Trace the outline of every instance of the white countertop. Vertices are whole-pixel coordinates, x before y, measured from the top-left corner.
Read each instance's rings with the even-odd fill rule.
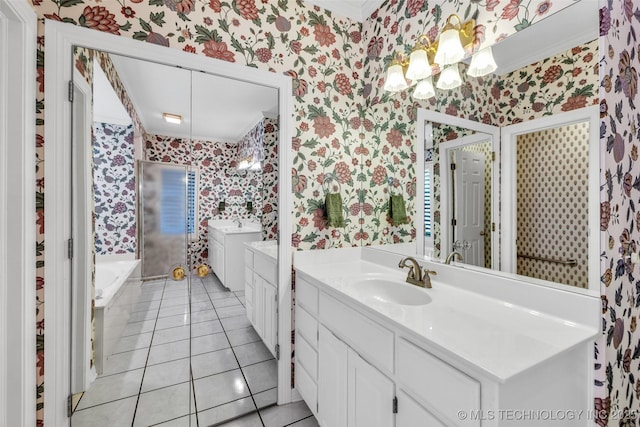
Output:
[[[259,252],[266,255],[273,260],[277,262],[278,256],[278,244],[277,240],[269,240],[265,241],[261,241],[247,242],[243,244],[247,247],[255,252]]]
[[[246,220],[241,220],[243,225],[240,228],[237,224],[230,220],[220,220],[218,221],[210,221],[208,225],[210,229],[217,230],[225,234],[235,234],[252,233],[261,232],[261,224],[253,222]]]
[[[407,270],[383,267],[375,263],[360,259],[350,259],[333,256],[331,262],[302,262],[296,265],[297,274],[307,279],[325,291],[368,311],[382,316],[381,320],[391,322],[432,348],[437,348],[448,356],[461,361],[497,380],[503,382],[579,344],[593,340],[597,332],[594,328],[466,290],[440,282],[437,275],[432,281],[433,289],[416,289],[429,295],[433,299],[430,303],[420,306],[410,306],[375,301],[360,294],[348,286],[356,279],[378,276],[398,281],[398,286],[411,286],[404,282]]]

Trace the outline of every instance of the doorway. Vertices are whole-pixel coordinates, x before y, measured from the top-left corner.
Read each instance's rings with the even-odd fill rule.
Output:
[[[55,170],[48,170],[47,178],[54,190],[46,195],[51,209],[47,209],[51,226],[46,231],[49,242],[67,241],[71,226],[63,220],[70,215],[68,202],[71,198],[70,192],[63,189],[63,183],[69,179],[68,168],[70,161],[63,155],[69,149],[64,147],[64,141],[69,141],[70,130],[64,123],[70,123],[70,114],[67,102],[59,88],[71,77],[70,70],[65,68],[72,63],[70,56],[72,45],[82,45],[126,55],[134,55],[143,59],[166,63],[178,63],[191,68],[246,81],[253,81],[278,89],[279,115],[284,121],[278,130],[280,142],[290,140],[289,128],[291,83],[289,78],[216,61],[154,46],[146,46],[141,52],[139,42],[127,40],[66,25],[48,22],[46,28],[49,43],[47,47],[47,70],[52,70],[44,77],[50,89],[46,95],[53,106],[57,105],[49,119],[45,134],[53,143],[45,147],[52,164],[56,164]],[[70,342],[65,330],[70,320],[65,314],[70,312],[70,305],[67,299],[70,291],[70,281],[64,271],[69,271],[70,262],[62,251],[55,250],[56,245],[52,244],[53,249],[45,254],[48,258],[47,280],[60,283],[58,287],[45,290],[50,301],[55,301],[46,314],[52,333],[47,336],[47,362],[52,368],[45,373],[47,383],[61,386],[47,388],[45,398],[54,401],[66,400],[65,376],[68,380],[69,367],[65,365],[65,352]],[[291,301],[290,278],[290,258],[288,245],[281,245],[279,249],[278,275],[281,279],[278,284],[278,296],[280,311],[278,325],[281,330],[291,329],[290,305]],[[291,400],[290,341],[288,333],[278,335],[281,354],[287,355],[278,361],[277,398],[279,403],[285,403]],[[280,188],[290,187],[290,178],[287,174],[289,161],[289,149],[278,150],[281,167],[279,171]],[[64,409],[48,404],[45,417],[53,423],[65,421]],[[290,212],[290,203],[287,193],[278,194],[278,206],[285,212]],[[278,230],[289,230],[289,215],[279,215],[278,220]]]

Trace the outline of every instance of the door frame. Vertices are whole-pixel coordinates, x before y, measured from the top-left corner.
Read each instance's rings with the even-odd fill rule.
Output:
[[[173,49],[46,19],[45,25],[45,92],[47,119],[45,123],[45,177],[47,183],[45,221],[45,237],[47,244],[45,255],[45,299],[47,307],[45,314],[47,329],[45,336],[45,402],[45,424],[61,425],[67,422],[66,401],[69,394],[69,366],[68,359],[70,348],[70,263],[66,251],[67,239],[71,236],[70,223],[70,160],[69,151],[71,110],[67,97],[67,82],[72,79],[72,46],[80,46],[169,65],[177,65],[218,75],[260,84],[278,89],[280,122],[279,131],[279,189],[279,206],[278,227],[282,237],[278,252],[279,302],[279,343],[282,356],[278,362],[278,404],[290,403],[294,394],[291,385],[291,253],[290,240],[292,201],[290,190],[291,186],[291,122],[293,111],[292,82],[289,76],[222,61]]]
[[[517,189],[515,184],[517,176],[516,163],[516,144],[518,135],[587,121],[589,122],[588,209],[588,260],[595,260],[599,258],[600,243],[599,220],[600,181],[601,160],[599,142],[599,106],[593,106],[531,120],[501,128],[502,152],[502,220],[503,227],[502,232],[501,247],[502,271],[516,273],[517,267],[517,250],[515,242],[517,234]],[[600,291],[600,267],[598,263],[590,262],[588,266],[588,289],[594,291]]]
[[[93,117],[92,104],[92,90],[86,80],[77,73],[73,73],[74,91],[74,100],[73,107],[76,111],[72,117],[83,117],[82,124],[73,119],[72,127],[73,179],[74,196],[72,202],[74,210],[80,215],[79,220],[72,223],[74,239],[74,251],[82,256],[76,257],[72,273],[72,287],[73,297],[72,324],[73,330],[71,339],[73,351],[71,358],[72,379],[72,393],[86,390],[97,376],[95,366],[91,367],[89,362],[92,354],[91,339],[92,330],[86,322],[75,321],[80,318],[84,320],[91,319],[92,292],[89,288],[93,275],[93,260],[89,252],[95,241],[91,231],[93,202],[92,197],[93,170],[89,167],[93,164],[92,158],[93,152],[86,142],[91,142]],[[80,283],[87,284],[81,287]]]
[[[416,127],[417,141],[416,154],[418,160],[416,166],[416,190],[421,196],[424,192],[425,146],[425,122],[437,122],[468,129],[490,135],[492,139],[492,147],[496,154],[496,159],[493,163],[492,174],[492,187],[497,188],[500,176],[500,128],[498,127],[425,109],[419,108],[417,114]],[[416,197],[416,208],[415,217],[417,253],[425,256],[424,215],[424,197]],[[500,228],[499,201],[500,196],[498,191],[492,191],[492,221],[495,225],[495,230],[491,230],[492,242],[497,242]],[[452,248],[448,243],[450,230],[440,222],[440,258],[445,257]],[[447,218],[449,214],[449,201],[446,193],[440,190],[441,195],[440,206],[440,218]],[[500,249],[497,245],[492,244],[492,266],[499,266]],[[439,157],[440,169],[440,185],[442,190],[443,181],[448,180],[447,174],[442,174],[443,154],[441,150]]]
[[[34,165],[36,141],[36,118],[35,111],[36,89],[36,55],[37,17],[30,5],[24,0],[0,0],[0,98],[0,206],[0,275],[0,366],[0,425],[15,426],[35,426],[36,414],[36,355],[37,351],[35,330],[36,320],[34,305],[36,301],[36,182]]]

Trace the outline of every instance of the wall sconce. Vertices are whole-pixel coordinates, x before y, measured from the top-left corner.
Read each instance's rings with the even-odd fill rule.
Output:
[[[424,34],[419,37],[409,57],[402,52],[396,52],[388,68],[384,85],[384,90],[391,92],[398,92],[406,89],[411,85],[407,83],[407,79],[412,84],[417,83],[413,95],[414,99],[427,99],[435,96],[432,76],[440,74],[436,85],[438,89],[449,90],[459,87],[462,83],[457,64],[464,59],[473,49],[475,38],[475,20],[472,19],[463,23],[457,15],[453,14],[448,17],[441,33],[436,41],[431,41],[428,35]],[[472,77],[478,77],[486,75],[496,70],[497,66],[493,58],[491,46],[474,53],[467,74]]]

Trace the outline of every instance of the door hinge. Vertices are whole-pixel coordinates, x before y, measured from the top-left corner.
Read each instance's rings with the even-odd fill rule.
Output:
[[[458,225],[457,224],[457,222],[455,218],[454,217],[451,221],[451,225],[454,226]]]
[[[276,360],[279,360],[280,358],[280,348],[279,344],[276,344],[275,349],[276,356]]]
[[[450,168],[453,171],[457,170],[456,169],[456,165],[455,163],[451,163]]]
[[[495,161],[496,159],[496,152],[494,151],[492,151],[491,154],[492,161]]]
[[[68,257],[70,259],[72,259],[74,254],[74,243],[73,238],[69,238],[67,243]]]
[[[67,402],[67,416],[69,419],[72,415],[73,407],[73,395],[70,394],[68,397]]]
[[[493,232],[497,231],[496,230],[496,226],[495,223],[492,223],[491,227]]]
[[[398,401],[397,396],[394,396],[392,404],[392,410],[394,414],[397,414],[398,412]]]
[[[71,79],[68,83],[68,98],[69,102],[73,102],[74,100],[74,83]]]

